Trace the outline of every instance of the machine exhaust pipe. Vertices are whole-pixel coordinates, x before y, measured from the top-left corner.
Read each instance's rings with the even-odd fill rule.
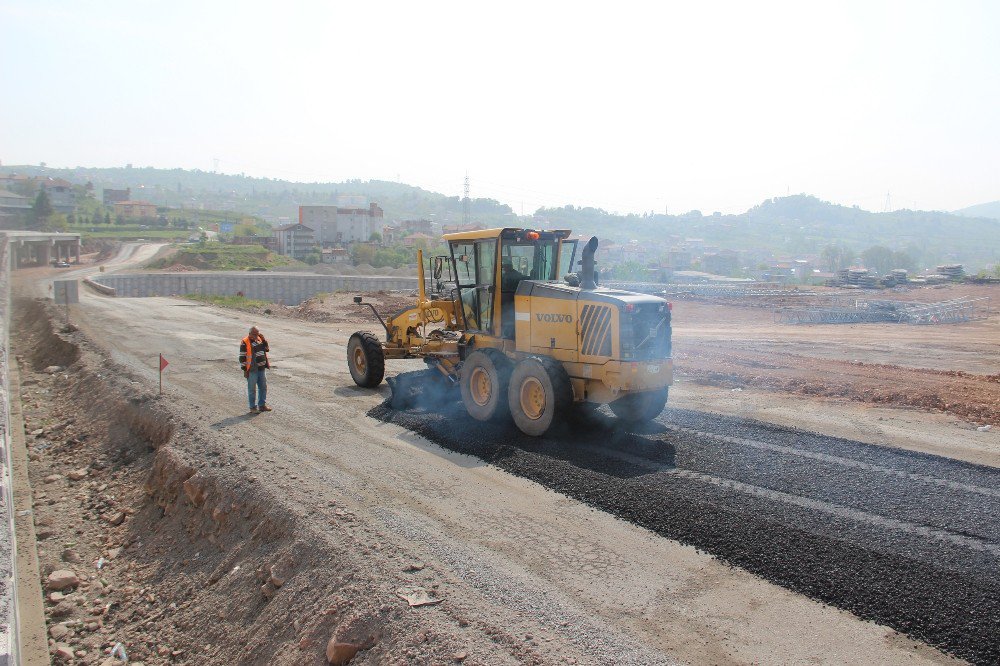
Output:
[[[581,272],[580,276],[581,282],[581,289],[588,290],[596,289],[597,285],[596,280],[596,263],[594,258],[598,245],[598,238],[594,235],[583,248],[581,259]]]

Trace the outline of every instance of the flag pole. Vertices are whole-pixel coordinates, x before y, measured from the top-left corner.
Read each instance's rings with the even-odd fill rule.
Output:
[[[162,353],[160,353],[159,356],[159,395],[162,396],[162,380],[163,360]]]

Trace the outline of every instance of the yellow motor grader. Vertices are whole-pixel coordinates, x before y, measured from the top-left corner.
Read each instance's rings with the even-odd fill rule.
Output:
[[[512,418],[520,431],[536,437],[570,417],[574,404],[608,404],[617,417],[636,424],[655,418],[665,406],[672,377],[670,304],[656,296],[598,287],[594,256],[599,242],[595,236],[581,249],[580,271],[573,271],[578,245],[567,230],[497,229],[444,235],[450,255],[431,257],[425,270],[423,254],[418,252],[419,296],[415,306],[383,320],[375,308],[355,296],[356,303],[370,306],[385,330],[384,342],[370,332],[354,332],[347,346],[347,362],[356,385],[375,388],[384,379],[386,359],[422,358],[429,367],[415,382],[458,387],[468,415],[481,421]],[[390,381],[394,395],[418,389],[413,380]]]

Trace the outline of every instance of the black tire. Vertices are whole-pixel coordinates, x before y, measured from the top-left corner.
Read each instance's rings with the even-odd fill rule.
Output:
[[[347,348],[347,363],[353,379],[358,386],[369,388],[377,387],[382,381],[385,373],[385,360],[384,351],[380,342],[376,336],[371,333],[358,331],[354,333],[349,340]]]
[[[573,394],[570,379],[561,363],[552,359],[539,357],[529,357],[520,361],[515,367],[511,376],[508,397],[511,415],[518,428],[524,433],[530,436],[542,436],[555,424],[561,423],[569,416],[573,403]]]
[[[609,404],[611,411],[620,419],[631,425],[637,425],[651,421],[657,417],[665,407],[668,397],[668,388],[664,388],[656,390],[628,394]]]
[[[471,417],[480,421],[498,421],[508,418],[507,391],[512,365],[509,359],[500,351],[493,349],[482,349],[474,351],[466,358],[461,367],[460,386],[463,404]]]

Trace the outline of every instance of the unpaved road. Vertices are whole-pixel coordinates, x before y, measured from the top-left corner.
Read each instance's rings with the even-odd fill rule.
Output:
[[[814,661],[842,663],[945,662],[952,658],[887,628],[810,599],[656,533],[692,540],[691,535],[661,530],[659,518],[679,515],[674,504],[700,499],[680,513],[733,536],[722,555],[738,561],[735,552],[781,563],[790,574],[780,582],[797,590],[804,570],[818,575],[812,595],[839,602],[825,587],[872,582],[851,570],[823,578],[823,567],[797,566],[838,546],[872,555],[917,552],[919,566],[898,573],[936,576],[974,564],[977,577],[996,580],[996,477],[983,468],[896,454],[855,442],[836,443],[821,437],[803,445],[795,433],[782,433],[783,442],[761,441],[755,426],[733,421],[713,437],[701,412],[673,413],[691,432],[678,432],[674,423],[622,440],[605,416],[597,415],[578,450],[568,440],[538,443],[519,441],[506,429],[484,429],[432,413],[410,415],[398,424],[377,409],[385,394],[354,388],[344,362],[348,325],[326,325],[262,317],[251,323],[229,312],[171,299],[109,299],[87,292],[75,320],[87,337],[110,350],[113,359],[155,385],[158,352],[172,363],[165,372],[165,399],[174,410],[281,492],[288,509],[326,530],[330,503],[349,508],[375,538],[425,562],[441,574],[446,602],[434,612],[489,618],[529,644],[531,659],[554,663],[574,659],[584,663],[795,663]],[[250,323],[260,326],[271,342],[270,415],[245,416],[245,385],[236,363],[237,345]],[[967,503],[969,494],[990,498],[978,515],[962,514],[968,507],[952,507],[957,526],[930,515],[927,508],[948,495]],[[772,535],[802,535],[796,552],[784,552],[792,541],[750,539],[752,548],[741,550],[741,529],[766,526]],[[705,389],[680,383],[674,393],[675,404],[691,405]],[[643,502],[641,520],[626,515],[636,500]],[[554,470],[552,478],[533,477],[531,462],[540,470]],[[851,412],[832,427],[850,430]],[[946,551],[946,563],[921,569]],[[717,437],[742,437],[752,442],[741,445]],[[990,581],[975,579],[980,595]],[[765,522],[740,521],[754,514]]]

